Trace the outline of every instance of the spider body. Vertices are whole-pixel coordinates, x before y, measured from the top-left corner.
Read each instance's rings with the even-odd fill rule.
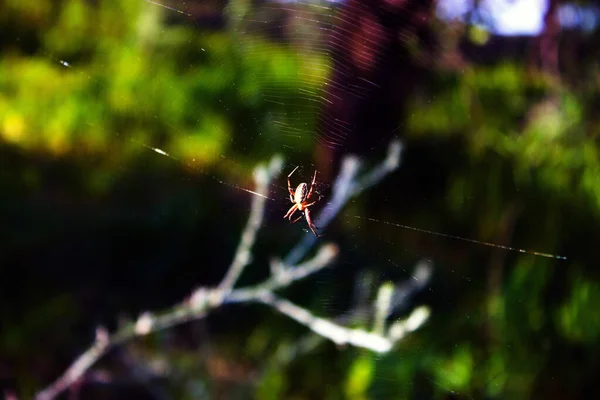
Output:
[[[316,227],[312,222],[310,215],[309,207],[315,204],[317,200],[310,202],[316,180],[317,171],[315,171],[312,182],[311,182],[310,186],[306,183],[300,183],[295,190],[292,189],[290,179],[291,175],[299,168],[297,166],[288,176],[288,189],[290,197],[290,201],[294,204],[282,218],[289,218],[290,222],[292,217],[297,210],[303,212],[309,227],[315,236],[319,236],[316,232]],[[301,219],[302,215],[295,220],[291,222],[294,223]]]
[[[298,204],[298,208],[301,212],[303,209],[303,203],[307,200],[308,190],[308,186],[306,183],[302,183],[297,186],[292,199],[291,197],[291,199],[293,203]]]

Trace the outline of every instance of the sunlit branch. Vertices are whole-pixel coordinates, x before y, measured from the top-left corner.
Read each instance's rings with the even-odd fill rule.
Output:
[[[182,323],[203,318],[211,311],[227,303],[258,301],[258,296],[267,291],[273,290],[286,286],[311,274],[325,267],[332,262],[337,253],[337,247],[333,245],[325,245],[313,258],[293,267],[282,267],[261,285],[251,288],[233,289],[244,268],[248,265],[251,259],[251,249],[254,244],[257,232],[262,223],[266,201],[266,197],[253,195],[250,215],[232,262],[221,284],[217,288],[199,287],[187,299],[162,313],[154,314],[145,311],[136,321],[123,324],[112,336],[104,328],[98,328],[95,343],[78,357],[58,379],[45,389],[37,394],[36,399],[41,400],[53,399],[81,379],[88,370],[111,349],[136,337],[163,330]],[[272,160],[267,168],[259,167],[255,172],[256,193],[265,195],[272,179],[278,175],[283,164],[281,158],[277,157]]]
[[[391,282],[387,282],[380,286],[375,304],[375,311],[373,328],[374,332],[381,334],[384,332],[386,319],[390,313],[391,303],[392,298],[394,290],[394,286]]]
[[[225,277],[218,288],[224,291],[230,291],[234,286],[243,270],[251,261],[251,250],[256,238],[257,232],[261,225],[263,220],[265,203],[267,198],[268,190],[268,186],[272,177],[279,175],[284,161],[279,157],[275,157],[270,163],[268,169],[258,168],[255,170],[254,175],[256,186],[256,192],[261,195],[253,197],[250,216],[247,224],[244,230],[233,261]]]
[[[238,288],[234,287],[244,269],[250,262],[257,233],[263,221],[267,190],[270,182],[280,173],[283,162],[276,156],[267,167],[258,167],[254,173],[257,196],[253,196],[250,215],[232,262],[221,284],[216,287],[199,287],[185,300],[162,313],[145,312],[134,321],[123,324],[112,335],[102,328],[97,328],[96,339],[92,346],[78,357],[58,379],[36,396],[37,400],[47,400],[55,398],[72,385],[80,381],[91,367],[112,348],[137,337],[147,335],[192,320],[201,319],[210,312],[226,304],[259,302],[268,305],[305,326],[321,337],[342,345],[346,344],[379,352],[386,352],[407,333],[417,328],[427,319],[428,311],[424,308],[417,309],[404,321],[397,321],[386,330],[385,320],[394,309],[394,298],[390,294],[386,301],[376,302],[377,328],[371,331],[344,327],[339,321],[316,317],[307,310],[276,295],[275,292],[309,276],[332,264],[339,251],[336,245],[329,243],[323,244],[312,258],[303,260],[314,242],[307,242],[307,238],[314,239],[314,235],[308,235],[295,250],[283,261],[277,259],[271,260],[271,276],[261,283],[253,286]],[[400,145],[394,141],[390,147],[387,159],[360,179],[355,179],[359,169],[358,159],[350,156],[344,160],[340,174],[335,183],[331,205],[322,212],[317,221],[325,227],[341,209],[348,199],[375,184],[399,165]]]
[[[50,386],[41,392],[35,398],[39,400],[53,399],[77,381],[99,358],[103,356],[112,345],[111,341],[103,335],[98,335],[97,333],[95,343],[87,350],[77,358],[75,362],[69,367],[61,377]],[[104,336],[104,339],[99,339],[99,336]]]
[[[428,284],[432,274],[432,267],[429,261],[420,261],[411,274],[411,278],[398,284],[384,283],[379,289],[380,293],[384,287],[386,297],[391,293],[391,297],[380,300],[379,298],[372,302],[368,302],[372,286],[367,282],[368,288],[362,288],[353,296],[357,297],[355,304],[351,309],[331,320],[339,325],[357,324],[364,325],[373,324],[373,332],[382,335],[387,331],[385,321],[394,313],[404,313],[410,305],[410,300]],[[329,338],[313,332],[298,340],[293,343],[281,345],[272,360],[277,368],[287,364],[302,355],[313,351]],[[392,323],[386,334],[394,341],[401,341],[401,335],[408,333],[410,329],[415,330],[417,323],[421,324],[425,322],[429,312],[427,308],[421,307],[417,313],[411,313],[411,317]],[[372,321],[368,320],[370,316],[374,316]],[[363,276],[363,280],[370,280]]]
[[[385,160],[366,173],[353,184],[350,191],[352,197],[355,196],[377,184],[390,173],[399,167],[401,159],[402,145],[400,141],[395,140],[391,142],[388,148],[388,153]]]
[[[363,330],[346,328],[326,319],[315,317],[308,311],[284,299],[278,297],[271,292],[266,292],[260,297],[260,301],[273,307],[285,315],[306,326],[319,335],[327,338],[339,345],[344,345],[349,344],[381,353],[389,351],[391,349],[393,342],[387,338],[378,334],[368,332]]]
[[[366,173],[362,177],[357,177],[360,169],[360,162],[358,158],[353,156],[349,156],[343,159],[340,172],[334,183],[332,191],[332,196],[328,204],[319,214],[315,220],[315,224],[319,229],[323,229],[328,226],[331,222],[339,213],[349,200],[376,184],[388,174],[396,169],[399,165],[402,147],[401,143],[396,140],[391,142],[388,149],[388,153],[385,160]],[[286,265],[294,265],[304,258],[316,243],[317,239],[313,234],[306,234],[298,244],[293,248],[285,259]]]
[[[331,264],[338,253],[338,249],[336,245],[332,244],[324,244],[317,252],[313,258],[306,261],[295,266],[286,266],[277,260],[272,260],[272,270],[271,277],[264,282],[255,286],[248,288],[243,288],[236,290],[227,297],[227,301],[231,303],[239,303],[256,300],[265,290],[271,292],[288,286],[294,282],[301,280]]]
[[[339,345],[350,345],[380,353],[385,353],[391,350],[392,346],[409,332],[413,331],[419,327],[428,319],[429,311],[427,307],[419,307],[412,312],[407,319],[396,321],[390,328],[388,332],[372,332],[365,330],[348,328],[327,319],[317,317],[313,315],[305,309],[277,296],[271,292],[265,291],[259,299],[263,303],[271,306],[283,314],[296,321],[304,325],[320,336],[328,339]]]

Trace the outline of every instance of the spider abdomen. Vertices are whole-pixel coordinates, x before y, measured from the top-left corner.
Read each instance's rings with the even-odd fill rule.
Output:
[[[309,208],[318,201],[309,201],[312,196],[314,186],[316,182],[317,170],[314,174],[310,186],[306,183],[300,183],[293,191],[290,180],[291,175],[299,168],[297,167],[288,175],[287,184],[291,202],[294,203],[286,213],[283,218],[289,218],[292,223],[297,222],[304,215],[307,223],[312,232],[318,237],[319,236],[316,231],[316,228],[312,222],[310,215]],[[292,222],[292,217],[297,210],[303,213],[301,216]]]
[[[294,194],[294,202],[297,204],[302,204],[306,199],[308,191],[308,186],[306,183],[302,183],[297,186],[297,187]]]

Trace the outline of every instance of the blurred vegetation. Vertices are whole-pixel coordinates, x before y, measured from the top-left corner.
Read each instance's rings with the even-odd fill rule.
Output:
[[[521,66],[513,64],[500,64],[492,67],[471,67],[459,76],[448,77],[440,76],[432,85],[435,96],[433,102],[431,90],[416,97],[410,113],[410,132],[415,135],[460,135],[466,138],[470,157],[476,160],[488,157],[491,152],[511,162],[513,170],[513,179],[519,184],[534,185],[544,192],[568,196],[572,202],[574,193],[580,201],[592,204],[595,210],[600,210],[600,160],[596,143],[600,129],[595,114],[586,104],[590,100],[585,93],[578,93],[567,86],[561,86],[554,77],[537,72],[528,72]],[[597,89],[598,84],[590,83]]]
[[[249,188],[249,168],[290,143],[277,126],[311,129],[317,117],[298,121],[291,112],[305,103],[273,104],[265,101],[264,91],[276,86],[282,96],[297,96],[298,90],[316,91],[326,79],[324,71],[297,82],[298,71],[329,63],[320,53],[303,54],[273,36],[237,33],[241,18],[230,18],[224,1],[205,2],[226,24],[215,28],[144,1],[6,0],[0,4],[0,148],[0,277],[0,381],[26,397],[56,377],[92,338],[95,324],[114,324],[117,317],[171,304],[197,284],[215,283],[228,262],[248,209],[247,199],[225,194],[217,181],[206,182],[206,175]],[[600,318],[595,308],[600,301],[600,277],[596,267],[600,192],[598,67],[592,57],[582,58],[576,73],[559,77],[528,65],[525,54],[518,60],[499,59],[490,65],[466,61],[463,69],[433,68],[409,99],[401,124],[407,143],[406,161],[398,176],[352,206],[351,213],[487,241],[566,255],[566,262],[431,239],[390,226],[368,226],[351,219],[339,222],[331,236],[342,241],[344,277],[328,276],[292,290],[291,299],[302,299],[324,315],[342,311],[359,268],[375,264],[381,280],[404,279],[417,258],[435,256],[435,279],[431,289],[418,299],[432,305],[432,322],[383,357],[328,345],[279,367],[272,359],[276,348],[291,344],[307,330],[264,309],[238,310],[137,342],[100,364],[106,370],[123,371],[123,359],[133,359],[169,381],[157,383],[178,398],[197,398],[208,393],[245,398],[440,398],[577,398],[599,392],[595,379],[600,369]],[[269,227],[265,247],[258,249],[257,260],[268,260],[290,232]],[[296,136],[289,158],[313,160],[314,136]],[[179,161],[167,165],[144,146],[159,147]],[[250,2],[234,1],[235,16],[251,12]],[[284,182],[273,193],[286,201]],[[488,36],[479,34],[473,41],[484,47]],[[584,39],[594,42],[594,31]]]
[[[3,58],[0,64],[0,114],[2,118],[1,134],[4,142],[32,151],[46,152],[56,156],[72,155],[82,157],[111,154],[113,166],[145,150],[140,144],[152,144],[195,168],[213,164],[230,149],[245,155],[248,151],[271,153],[280,147],[277,136],[267,123],[268,112],[260,93],[266,78],[272,86],[279,80],[288,84],[301,66],[310,64],[275,43],[268,43],[268,52],[261,50],[267,46],[260,37],[248,42],[249,49],[240,48],[237,37],[225,30],[211,30],[188,23],[167,23],[167,17],[176,13],[140,0],[123,4],[104,2],[94,5],[84,0],[67,0],[59,2],[7,2],[2,13],[2,29],[12,33],[3,44]]]

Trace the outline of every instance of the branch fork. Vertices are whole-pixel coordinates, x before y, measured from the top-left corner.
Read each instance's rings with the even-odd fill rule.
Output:
[[[339,345],[351,345],[382,353],[390,351],[396,342],[423,324],[428,316],[428,310],[423,307],[415,309],[406,320],[393,323],[389,329],[385,330],[385,319],[389,316],[394,288],[387,286],[381,288],[379,298],[375,303],[376,309],[374,327],[372,331],[348,328],[335,321],[317,317],[309,311],[278,296],[277,291],[309,276],[332,264],[340,250],[335,244],[327,243],[320,246],[312,258],[306,259],[307,255],[317,243],[317,238],[310,233],[306,234],[298,244],[283,260],[275,259],[270,261],[271,276],[262,283],[250,287],[236,288],[236,284],[245,267],[251,262],[253,248],[258,230],[262,226],[269,184],[282,171],[283,159],[275,156],[267,166],[260,166],[255,169],[254,174],[257,195],[253,196],[250,215],[232,262],[222,282],[216,287],[198,287],[185,300],[160,314],[142,313],[136,321],[124,324],[112,335],[103,328],[97,328],[95,341],[88,350],[81,354],[59,378],[36,396],[36,400],[48,400],[53,399],[79,381],[92,366],[97,361],[112,348],[136,337],[142,336],[192,320],[203,318],[210,312],[226,304],[255,302],[264,304],[304,325],[320,337],[328,339]],[[341,171],[334,184],[332,198],[328,206],[324,208],[316,219],[316,224],[324,229],[342,209],[348,200],[374,185],[399,166],[401,146],[397,140],[390,145],[386,159],[370,171],[359,177],[360,163],[357,157],[346,157],[342,163]]]

